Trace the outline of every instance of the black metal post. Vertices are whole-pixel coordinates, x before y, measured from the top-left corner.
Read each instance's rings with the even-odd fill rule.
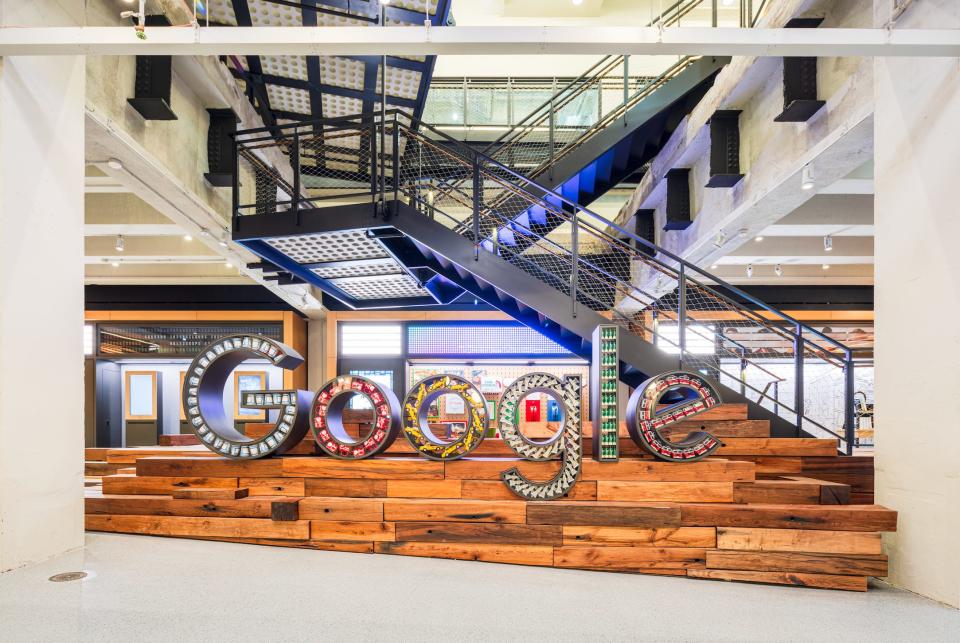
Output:
[[[300,160],[300,134],[298,129],[293,132],[293,147],[290,154],[293,173],[293,185],[292,206],[294,214],[295,225],[299,226],[300,222],[300,201],[301,183]]]
[[[376,196],[378,189],[377,160],[376,122],[371,118],[369,142],[370,150],[370,166],[371,188],[371,193],[374,205],[373,216],[376,217],[377,213],[377,203]]]
[[[623,93],[624,115],[624,126],[628,126],[628,119],[626,107],[629,101],[629,56],[624,54],[623,59],[624,81]]]
[[[394,202],[391,213],[396,214],[399,210],[399,185],[400,181],[399,154],[399,124],[396,115],[394,116],[392,144],[393,146],[392,153]]]
[[[241,165],[240,160],[238,143],[235,136],[231,137],[232,143],[232,151],[235,160],[232,177],[232,215],[231,219],[233,232],[238,232],[239,202],[239,174]]]
[[[482,206],[482,183],[480,173],[480,162],[479,157],[474,156],[472,167],[473,181],[473,224],[475,255],[475,260],[479,261],[480,241],[480,227],[479,220],[480,210]]]
[[[379,199],[381,211],[384,209],[386,188],[386,173],[385,169],[386,155],[386,104],[387,100],[386,89],[386,74],[387,58],[384,54],[381,59],[381,70],[380,97],[381,101],[380,112],[380,151],[381,155],[380,176],[380,197]],[[386,9],[384,5],[381,5],[381,26],[386,27]]]
[[[795,403],[797,434],[800,438],[804,413],[804,359],[803,330],[802,325],[798,323],[794,329],[795,334],[794,343],[795,365]]]
[[[552,182],[553,179],[555,152],[555,117],[553,93],[551,96],[549,108],[549,163],[549,177]]]
[[[571,242],[572,264],[570,287],[570,291],[572,311],[572,317],[577,317],[577,298],[579,273],[578,222],[578,209],[574,208],[571,223]]]
[[[686,290],[686,281],[685,266],[681,262],[679,271],[678,298],[678,323],[679,337],[680,359],[680,368],[683,369],[683,363],[686,351],[686,323],[687,313]]]
[[[852,455],[853,447],[856,439],[855,432],[855,418],[854,399],[855,389],[854,366],[851,349],[845,350],[844,369],[844,431],[846,446],[845,451],[847,455]]]
[[[779,399],[779,381],[775,381],[773,384],[774,394],[775,409],[774,411],[775,415],[779,417],[780,406]]]
[[[745,357],[745,353],[743,349],[740,349],[740,394],[745,396],[746,392],[746,373],[748,362]]]

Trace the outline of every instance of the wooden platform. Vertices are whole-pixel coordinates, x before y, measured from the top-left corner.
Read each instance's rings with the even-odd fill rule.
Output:
[[[745,409],[721,407],[722,412],[697,423],[721,437],[724,443],[717,456],[695,463],[664,463],[644,455],[631,441],[622,441],[622,461],[607,465],[585,459],[581,479],[566,500],[528,503],[513,496],[499,479],[500,472],[517,465],[530,479],[547,480],[557,471],[560,462],[529,462],[516,459],[501,441],[487,439],[472,457],[447,463],[417,457],[403,438],[384,456],[355,463],[304,454],[246,462],[224,460],[200,446],[88,451],[88,459],[104,472],[101,486],[87,487],[86,520],[88,530],[184,537],[341,551],[433,557],[608,571],[644,573],[864,591],[869,576],[886,576],[887,562],[881,551],[880,532],[896,530],[896,513],[880,506],[849,503],[872,498],[872,460],[836,456],[834,441],[769,438],[765,423],[745,419]],[[297,451],[313,452],[306,442]]]

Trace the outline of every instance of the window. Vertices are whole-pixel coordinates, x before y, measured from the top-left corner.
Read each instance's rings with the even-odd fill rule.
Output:
[[[716,340],[715,325],[689,324],[686,328],[686,350],[688,354],[703,355],[711,355],[716,353]],[[679,326],[675,324],[658,324],[656,332],[656,345],[662,350],[670,354],[680,354],[680,339]]]
[[[398,324],[368,324],[349,323],[340,325],[341,341],[340,353],[344,356],[359,356],[363,355],[378,356],[400,356],[402,351],[402,326]]]
[[[125,420],[157,420],[157,371],[125,371]]]
[[[355,370],[349,370],[349,375],[364,377],[372,381],[389,390],[393,391],[393,372],[384,370]],[[348,408],[355,410],[371,409],[372,407],[368,399],[358,395],[354,395],[350,400],[348,404]]]

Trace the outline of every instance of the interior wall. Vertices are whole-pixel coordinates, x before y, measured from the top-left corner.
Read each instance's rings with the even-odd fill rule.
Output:
[[[946,59],[876,58],[875,63],[875,99],[876,353],[876,502],[899,512],[897,533],[884,535],[891,583],[960,608],[960,556],[956,541],[960,528],[960,441],[957,436],[960,401],[951,373],[960,361],[960,330],[954,320],[960,315],[960,256],[956,249],[960,226],[957,209],[956,173],[960,133],[960,62],[957,58]],[[915,3],[896,21],[896,28],[960,29],[960,5],[954,0],[929,0]],[[890,1],[876,0],[875,11],[876,26],[883,27],[890,18]]]
[[[83,56],[40,57],[22,56],[0,58],[0,264],[0,393],[0,572],[36,563],[83,545],[83,445],[84,435],[83,272],[84,118],[85,60]],[[83,9],[82,0],[3,0],[5,25],[55,27],[77,25]]]

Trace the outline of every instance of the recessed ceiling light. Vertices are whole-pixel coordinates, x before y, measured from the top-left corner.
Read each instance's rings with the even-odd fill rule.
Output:
[[[119,170],[123,169],[123,165],[121,161],[115,158],[110,158],[106,163],[108,167],[114,170]]]
[[[735,0],[722,0],[721,4],[723,5],[721,6],[729,7],[734,5]]]
[[[115,268],[119,267],[120,265],[120,261],[119,259],[115,259],[111,261],[111,266]]]
[[[232,268],[233,266],[232,261],[231,263],[228,259],[225,264],[225,267],[228,268]]]
[[[823,270],[829,270],[831,266],[829,265],[831,264],[823,264],[822,267]]]
[[[711,265],[711,270],[716,270],[718,268],[718,264],[715,264]]]
[[[764,237],[762,236],[756,236],[755,238],[755,242],[762,242],[764,239]]]
[[[582,4],[583,0],[572,0],[572,4],[576,6],[578,6]]]
[[[801,188],[804,190],[812,190],[815,186],[815,178],[814,169],[811,164],[808,164],[803,167],[801,177]]]
[[[183,236],[183,239],[188,242],[193,240],[193,236],[188,233]]]

